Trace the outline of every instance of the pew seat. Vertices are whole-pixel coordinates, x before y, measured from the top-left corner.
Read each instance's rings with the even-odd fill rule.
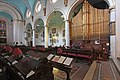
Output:
[[[93,54],[91,51],[79,49],[68,49],[58,48],[57,50],[57,54],[62,55],[64,55],[78,58],[82,58],[89,59],[89,62],[92,62]]]

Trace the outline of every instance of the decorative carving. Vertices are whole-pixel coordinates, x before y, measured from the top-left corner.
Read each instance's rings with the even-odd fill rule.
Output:
[[[68,4],[68,0],[64,0],[64,4],[66,8]]]
[[[46,15],[46,8],[43,8],[44,14],[45,17]]]

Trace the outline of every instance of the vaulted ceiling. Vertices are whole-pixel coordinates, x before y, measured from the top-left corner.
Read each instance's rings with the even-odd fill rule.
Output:
[[[13,17],[7,13],[3,12],[0,12],[0,15],[4,16],[2,17],[7,17],[7,19],[12,20],[13,20]]]
[[[34,15],[34,8],[35,8],[36,2],[37,0],[0,0],[0,2],[6,3],[14,7],[15,9],[17,9],[22,16],[24,20],[25,17],[26,16],[26,12],[28,8],[31,11],[32,15]],[[109,3],[109,5],[112,5],[112,6],[115,5],[115,0],[88,0],[89,3],[92,4],[94,7],[97,7],[99,8],[102,7],[102,5],[106,5],[107,2]],[[8,18],[10,18],[10,15],[8,15],[8,13],[5,13],[5,12],[0,12],[0,16],[2,16],[3,14],[6,14]],[[44,1],[46,3],[48,0],[39,0],[39,1]],[[98,4],[98,2],[101,3],[101,4]],[[108,7],[108,4],[107,7]],[[103,4],[101,5],[101,4]],[[105,2],[105,3],[104,3]],[[8,17],[9,16],[9,17]]]
[[[2,0],[0,1],[8,4],[12,6],[18,10],[22,16],[23,17],[25,17],[25,15],[28,8],[32,13],[33,14],[36,1],[37,0]]]

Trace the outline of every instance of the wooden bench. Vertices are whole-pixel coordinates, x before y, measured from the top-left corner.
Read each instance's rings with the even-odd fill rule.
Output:
[[[91,51],[82,49],[65,49],[61,48],[63,49],[59,48],[57,50],[57,54],[61,55],[70,56],[78,58],[80,57],[81,58],[89,59],[89,63],[91,63],[92,62],[93,54]]]

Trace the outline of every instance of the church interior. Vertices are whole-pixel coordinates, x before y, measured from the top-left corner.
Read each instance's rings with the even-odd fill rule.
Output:
[[[120,0],[0,0],[0,80],[120,80],[120,41],[120,14],[119,16],[120,10]]]

